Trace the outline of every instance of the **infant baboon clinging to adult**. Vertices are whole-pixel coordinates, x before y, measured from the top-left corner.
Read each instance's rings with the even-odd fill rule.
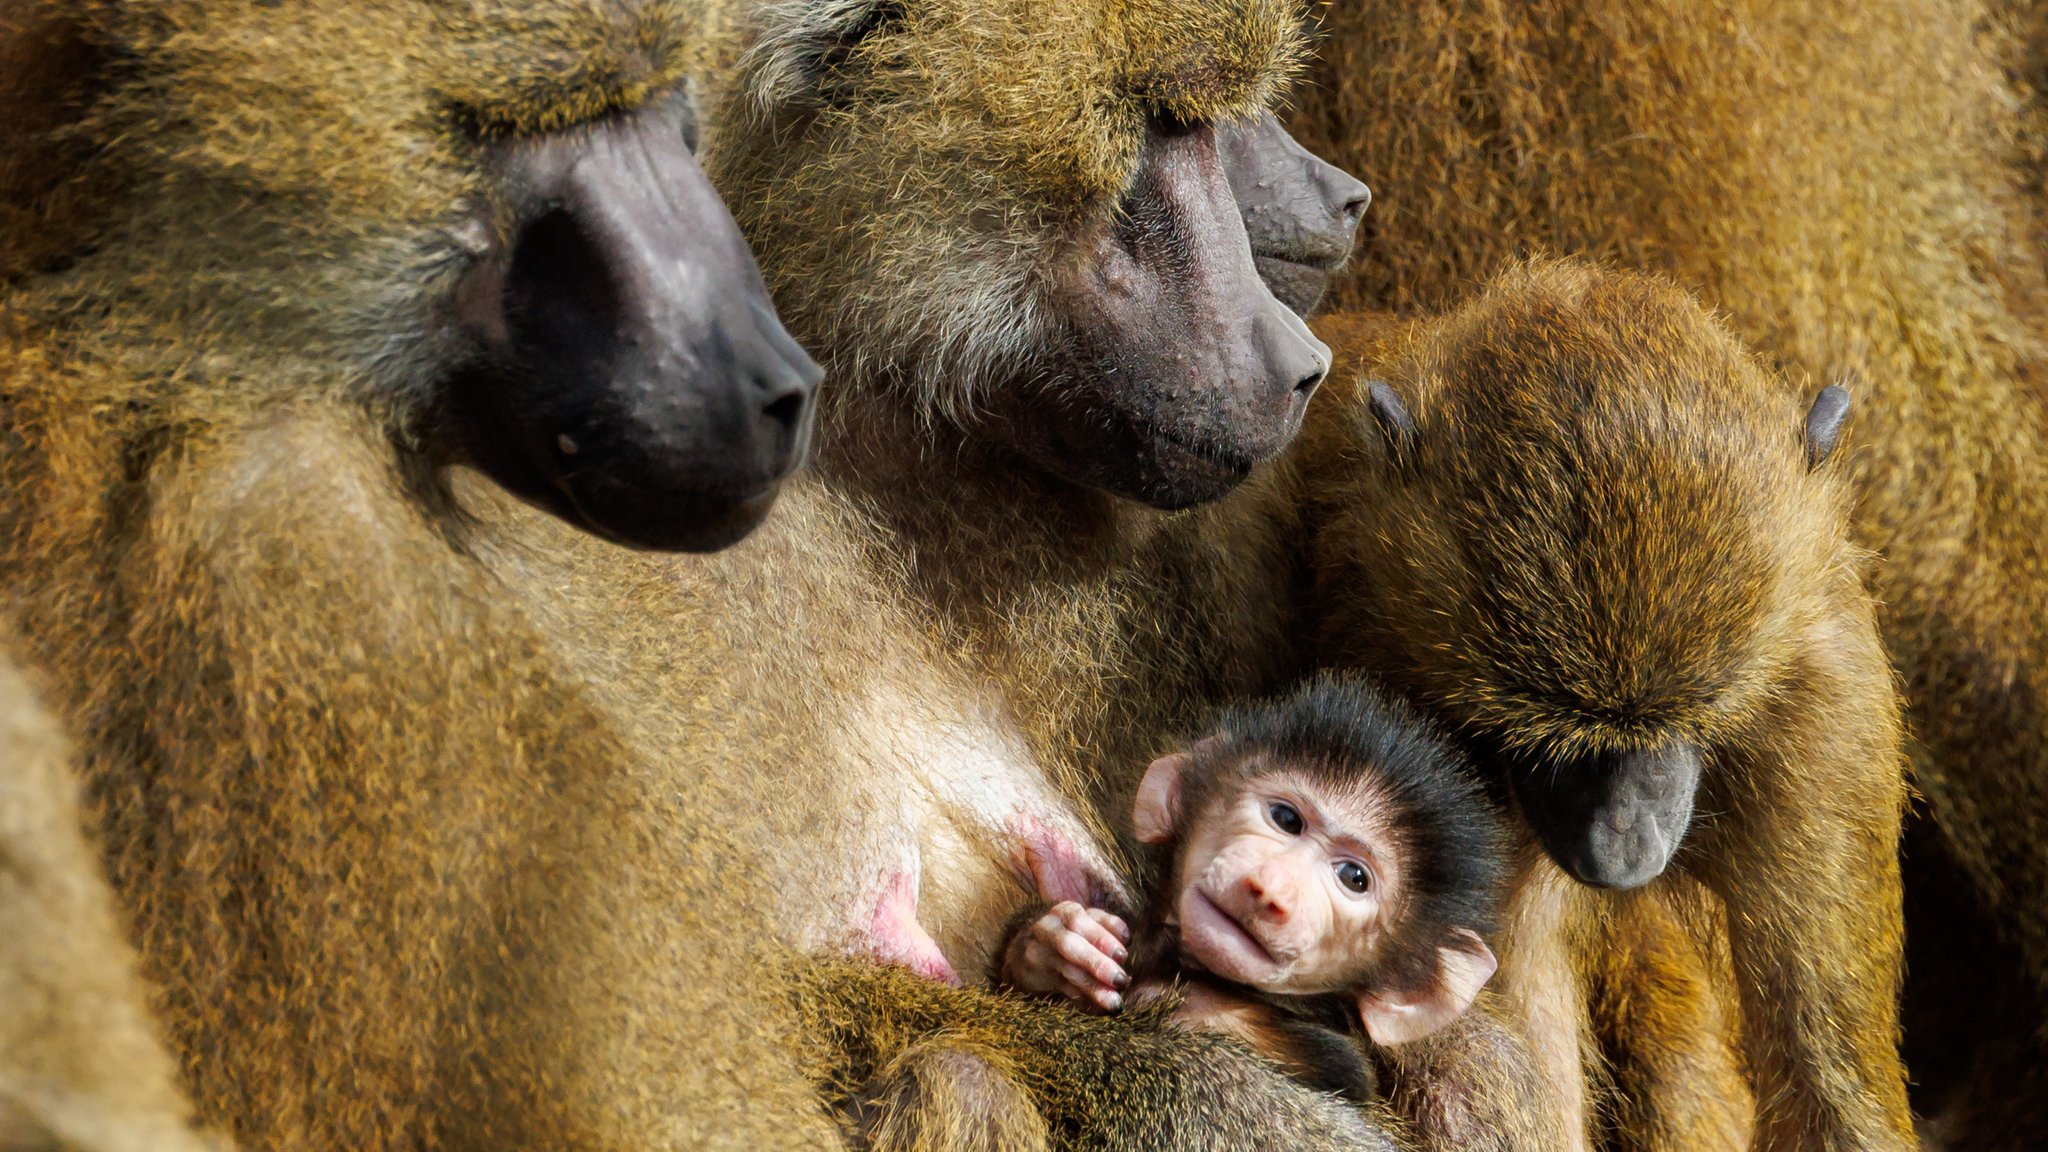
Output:
[[[1505,864],[1497,817],[1466,763],[1417,717],[1364,681],[1322,676],[1280,700],[1230,710],[1213,735],[1151,764],[1139,788],[1132,819],[1137,840],[1152,847],[1150,879],[1134,927],[1107,910],[1067,902],[1026,913],[1005,950],[1002,979],[1021,990],[1058,995],[1111,1012],[1178,988],[1186,994],[1175,1020],[1235,1036],[1304,1082],[1363,1102],[1375,1096],[1375,1074],[1354,1038],[1361,1030],[1376,1045],[1408,1044],[1436,1032],[1466,1009],[1497,965],[1483,934],[1492,931]]]
[[[1759,1100],[1758,1136],[1764,1147],[1901,1148],[1911,1137],[1894,1037],[1900,942],[1897,830],[1904,797],[1897,698],[1862,580],[1864,557],[1846,538],[1849,492],[1835,454],[1847,407],[1837,388],[1806,404],[1683,292],[1655,278],[1540,263],[1502,274],[1473,302],[1441,319],[1393,328],[1360,352],[1379,378],[1345,396],[1304,453],[1326,660],[1374,673],[1451,730],[1517,804],[1548,853],[1586,883],[1613,886],[1701,884],[1721,902],[1742,1012],[1743,1049]],[[1554,959],[1576,932],[1568,918],[1556,946],[1526,938],[1511,905],[1503,950],[1502,991],[1526,1004],[1554,995],[1585,1013],[1578,975],[1598,958]],[[1583,1083],[1575,1028],[1565,1037],[1559,1088]],[[1581,889],[1574,914],[1587,929],[1601,920],[1599,896]],[[1522,900],[1550,892],[1539,872],[1523,881]],[[1701,951],[1715,953],[1715,928],[1701,923]]]

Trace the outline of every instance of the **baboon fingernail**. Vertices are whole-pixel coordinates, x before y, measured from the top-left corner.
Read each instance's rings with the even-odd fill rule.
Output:
[[[1111,993],[1104,999],[1104,1005],[1107,1010],[1112,1012],[1119,1011],[1123,1005],[1123,1001],[1121,996],[1115,993]]]

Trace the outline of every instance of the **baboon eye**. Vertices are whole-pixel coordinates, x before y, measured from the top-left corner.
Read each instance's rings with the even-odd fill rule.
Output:
[[[1371,889],[1371,873],[1356,861],[1340,860],[1333,866],[1338,879],[1345,888],[1354,893],[1363,894]]]
[[[1303,818],[1295,808],[1283,802],[1271,802],[1268,808],[1268,814],[1274,825],[1287,834],[1297,836],[1301,834],[1304,828]]]

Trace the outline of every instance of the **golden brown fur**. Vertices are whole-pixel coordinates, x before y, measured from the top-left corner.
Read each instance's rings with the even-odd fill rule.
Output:
[[[1694,882],[1721,901],[1742,1016],[1743,1056],[1757,1087],[1759,1147],[1904,1148],[1912,1140],[1895,1042],[1900,940],[1897,828],[1904,797],[1897,698],[1863,582],[1864,556],[1846,537],[1851,486],[1839,461],[1810,469],[1799,442],[1806,402],[1680,291],[1661,281],[1543,263],[1502,273],[1471,303],[1438,321],[1388,331],[1361,356],[1404,400],[1416,424],[1411,446],[1394,448],[1358,390],[1327,408],[1304,455],[1326,659],[1375,672],[1470,739],[1551,766],[1588,752],[1690,740],[1707,754],[1695,818],[1674,869],[1646,894],[1684,909]],[[1669,939],[1669,922],[1630,934],[1631,894],[1615,916],[1592,891],[1565,892],[1534,875],[1523,883],[1523,902],[1565,900],[1547,932],[1567,932],[1568,1005],[1596,997],[1618,1044],[1620,1087],[1632,1088],[1638,1062],[1678,1061],[1677,1076],[1715,1070],[1713,986],[1682,989],[1668,1009],[1678,1021],[1640,1023],[1617,995],[1642,993],[1643,953],[1600,946],[1610,932],[1641,949]],[[1646,969],[1713,972],[1721,942],[1714,918],[1694,911],[1679,956]],[[1517,936],[1512,917],[1501,982],[1509,997],[1540,997],[1513,969],[1543,955]],[[1623,1116],[1639,1140],[1698,1140],[1691,1118]],[[1685,1046],[1672,1055],[1646,1051],[1631,1033],[1642,1026],[1648,1042]],[[1567,1065],[1561,1090],[1585,1076]]]
[[[1228,1147],[1273,1150],[1304,1147],[1298,1133],[1320,1131],[1330,1135],[1310,1146],[1393,1152],[1400,1127],[1380,1107],[1353,1110],[1316,1093],[1273,1094],[1265,1068],[1244,1058],[1243,1048],[1217,1034],[1179,1029],[1169,1023],[1173,1001],[1113,1018],[1086,1016],[1060,1004],[946,988],[898,969],[830,962],[811,966],[792,986],[806,1034],[821,1041],[817,1066],[828,1101],[850,1114],[876,1108],[886,1135],[905,1135],[898,1112],[875,1107],[891,1102],[862,1094],[887,1069],[899,1076],[880,1078],[898,1093],[939,1088],[918,1118],[938,1119],[970,1139],[952,1143],[929,1129],[897,1147],[1107,1149]],[[1021,1087],[1036,1107],[1040,1126],[1019,1122],[1011,1092]],[[1131,1075],[1128,1065],[1148,1069],[1149,1075]]]
[[[1317,73],[1292,121],[1306,143],[1369,179],[1381,194],[1348,300],[1403,309],[1447,302],[1524,250],[1578,252],[1666,271],[1726,312],[1738,334],[1812,386],[1845,376],[1858,395],[1856,538],[1885,557],[1873,577],[1886,641],[1906,679],[1915,777],[1931,827],[1909,840],[1908,889],[1937,884],[1912,906],[1942,915],[1911,936],[1907,1043],[1935,1062],[1914,1077],[1979,1095],[1989,1128],[1945,1130],[1959,1147],[2024,1147],[2034,1138],[2023,1105],[2042,1094],[2027,1078],[2044,1054],[2025,1034],[2040,1023],[2048,964],[2048,918],[2036,896],[2048,881],[2048,853],[2034,826],[2047,808],[2048,586],[2042,580],[2048,509],[2040,487],[2048,425],[2040,379],[2042,292],[2039,204],[2040,102],[2010,81],[2034,76],[2021,37],[2040,37],[2039,5],[1903,0],[1782,4],[1735,0],[1665,9],[1618,3],[1498,6],[1460,1],[1419,6],[1370,2],[1331,5]],[[2031,984],[1980,1018],[1987,1031],[1952,1033],[1953,1018],[1976,1000],[1935,998],[2003,963]]]
[[[1,360],[9,433],[6,571],[37,616],[80,620],[33,643],[101,800],[107,854],[199,1111],[254,1147],[813,1145],[833,1138],[783,1041],[797,1033],[759,962],[781,940],[807,948],[865,947],[874,903],[906,885],[962,967],[1026,889],[1019,832],[1050,833],[1107,876],[1089,819],[1047,778],[1001,700],[950,657],[869,508],[819,480],[794,485],[769,532],[725,556],[685,559],[627,553],[579,536],[465,472],[445,484],[413,450],[428,382],[407,375],[425,353],[406,309],[445,277],[438,223],[469,188],[460,135],[543,130],[634,101],[690,68],[713,31],[691,25],[687,6],[473,5],[448,11],[399,2],[266,14],[266,4],[111,5],[94,31],[138,64],[87,116],[98,164],[132,187],[75,271],[28,280],[6,301],[19,319]],[[1286,69],[1292,33],[1274,5],[1103,3],[1063,56],[999,9],[934,9],[931,61],[958,69],[989,29],[1028,65],[1017,83],[1106,118],[1105,141],[1021,182],[1013,261],[1076,190],[1103,212],[1102,170],[1133,156],[1147,104],[1194,114],[1254,107]],[[1057,1099],[1067,1118],[1091,1106],[1121,1146],[1340,1146],[1370,1136],[1357,1116],[1208,1041],[1160,1037],[1148,1064],[1096,1059],[1104,1095]],[[996,1001],[918,984],[863,1004],[858,964],[825,1010],[888,1018],[938,994],[950,1007],[925,1024],[891,1025],[915,1047],[936,1026],[1018,1042]],[[940,130],[974,98],[954,74],[906,70],[907,109]],[[959,121],[1030,152],[1064,132],[1029,102]],[[1185,1133],[1116,1106],[1133,1090],[1168,1102]],[[1072,84],[1121,86],[1132,107],[1076,105]],[[938,1058],[914,1064],[919,1084],[962,1081]],[[1088,1025],[1100,1055],[1129,1029]],[[804,193],[854,200],[852,178]]]
[[[105,858],[198,1114],[248,1147],[832,1147],[837,1138],[789,1051],[781,998],[747,979],[758,965],[724,909],[754,904],[746,861],[674,786],[670,768],[559,660],[536,605],[478,561],[483,541],[422,465],[414,436],[434,354],[407,308],[444,285],[451,263],[442,224],[481,187],[466,133],[533,132],[625,105],[680,79],[715,33],[696,6],[491,5],[166,3],[95,6],[93,31],[128,63],[87,116],[95,164],[125,189],[75,267],[10,289],[0,371],[7,437],[4,571],[29,621],[21,651],[41,673],[92,789]]]
[[[85,834],[85,821],[67,747],[20,674],[10,662],[0,665],[0,922],[5,934],[0,951],[0,1089],[0,1147],[68,1149],[95,1152],[197,1152],[206,1146],[189,1130],[190,1109],[178,1091],[174,1067],[155,1034],[122,921]]]

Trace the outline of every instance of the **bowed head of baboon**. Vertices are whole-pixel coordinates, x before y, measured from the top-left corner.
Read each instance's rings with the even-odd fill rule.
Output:
[[[847,0],[766,5],[708,161],[754,242],[770,256],[769,279],[808,343],[848,376],[847,395],[890,396],[914,411],[950,419],[972,436],[1052,477],[1168,509],[1221,495],[1292,439],[1329,353],[1260,281],[1218,138],[1271,103],[1301,54],[1300,15],[1290,0],[1040,0],[999,6],[960,0]]]
[[[1345,510],[1369,530],[1332,532],[1324,538],[1381,585],[1336,634],[1371,667],[1370,647],[1384,644],[1417,694],[1434,702],[1500,772],[1550,856],[1582,883],[1632,889],[1661,874],[1685,840],[1702,780],[1724,750],[1752,746],[1805,629],[1824,614],[1817,594],[1842,547],[1847,493],[1835,470],[1819,467],[1839,437],[1847,396],[1837,387],[1801,403],[1679,291],[1650,277],[1614,278],[1571,264],[1521,267],[1405,350],[1399,372],[1365,386],[1355,415],[1366,451],[1379,459],[1375,492]]]
[[[720,34],[703,4],[642,0],[597,8],[573,3],[397,5],[368,16],[345,4],[130,0],[83,6],[67,17],[110,64],[68,129],[85,142],[77,182],[103,194],[65,248],[84,253],[69,278],[32,287],[26,317],[113,313],[102,329],[168,373],[199,371],[214,380],[233,363],[282,361],[286,366],[191,392],[231,406],[313,389],[359,398],[430,466],[468,465],[581,528],[636,547],[698,549],[725,545],[760,521],[783,478],[805,457],[818,369],[780,326],[747,246],[692,154],[697,130],[687,82]]]

